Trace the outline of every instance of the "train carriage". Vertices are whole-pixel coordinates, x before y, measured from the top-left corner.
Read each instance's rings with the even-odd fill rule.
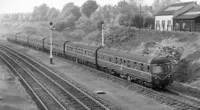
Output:
[[[97,67],[99,69],[103,69],[107,71],[112,74],[116,74],[123,78],[130,80],[134,80],[139,81],[146,84],[150,84],[154,87],[164,87],[172,83],[173,82],[172,77],[172,69],[173,71],[172,65],[173,65],[171,61],[166,57],[160,58],[148,56],[140,55],[109,48],[103,47],[92,46],[83,44],[66,41],[55,40],[52,42],[53,48],[53,53],[55,53],[58,55],[65,56],[65,57],[77,62],[85,63],[88,65]],[[49,38],[45,38],[27,35],[18,33],[19,34],[16,34],[15,40],[12,40],[15,38],[8,38],[9,41],[17,41],[19,43],[23,44],[27,44],[33,47],[49,52],[50,48],[50,42]]]
[[[8,41],[12,42],[16,42],[16,36],[15,38],[16,34],[15,36],[6,36]]]
[[[29,39],[29,41],[27,42],[29,46],[31,46],[38,49],[42,49],[43,47],[43,42],[42,41],[43,37],[39,36],[31,36]],[[26,38],[28,39],[28,37]]]
[[[70,42],[68,42],[66,41],[63,45],[64,49],[63,47],[65,57],[66,57],[72,60],[76,61],[77,54],[76,51],[76,45]]]
[[[95,58],[95,54],[98,47],[94,46],[84,45],[86,44],[80,44],[76,43],[75,46],[75,52],[77,56],[78,59],[82,62],[86,61],[92,63],[92,64],[96,64]]]
[[[26,34],[19,33],[18,35],[17,33],[15,37],[17,38],[14,38],[18,40],[15,40],[19,43],[21,43],[23,45],[27,44],[28,40],[27,38],[27,34]]]
[[[124,52],[114,50],[105,48],[103,48],[98,51],[99,58],[98,59],[98,65],[102,67],[109,67],[107,68],[113,69],[119,73],[120,73],[121,77],[127,78],[127,79],[131,80],[135,78],[142,79],[148,82],[151,82],[152,78],[151,79],[150,66],[150,62],[152,58],[153,57],[146,56],[142,56],[134,54],[132,54]]]

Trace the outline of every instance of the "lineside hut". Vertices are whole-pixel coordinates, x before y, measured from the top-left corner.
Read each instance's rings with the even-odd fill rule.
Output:
[[[183,31],[196,32],[200,32],[200,7],[196,7],[198,8],[194,8],[186,12],[185,13],[173,18],[174,23],[173,21],[174,28],[172,29],[175,31]]]

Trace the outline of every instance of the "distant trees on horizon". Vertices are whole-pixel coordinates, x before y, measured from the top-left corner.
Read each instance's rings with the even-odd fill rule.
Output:
[[[53,21],[57,23],[57,27],[58,31],[61,31],[65,29],[75,29],[75,28],[84,30],[86,33],[90,32],[98,27],[100,21],[104,20],[106,26],[123,26],[127,27],[148,28],[153,28],[154,24],[154,18],[153,14],[158,10],[165,5],[169,5],[173,3],[178,3],[182,1],[178,0],[154,0],[154,3],[150,6],[142,6],[138,4],[137,0],[121,1],[118,2],[116,6],[107,5],[103,6],[99,6],[97,2],[93,0],[86,0],[81,7],[77,6],[73,3],[69,3],[65,4],[61,11],[53,7],[51,8],[45,4],[43,4],[39,6],[35,6],[31,15],[31,18],[21,18],[21,21],[38,22],[42,22]],[[15,15],[10,16],[12,17],[7,16],[3,16],[9,18],[10,21],[19,21],[19,16]],[[143,2],[142,0],[141,3]]]

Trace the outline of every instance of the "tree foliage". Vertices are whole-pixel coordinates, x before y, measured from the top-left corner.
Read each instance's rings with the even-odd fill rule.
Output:
[[[49,7],[45,4],[40,5],[38,8],[37,6],[35,7],[34,8],[32,15],[33,19],[36,21],[46,21],[47,19],[47,14],[49,10]]]
[[[48,11],[47,15],[48,21],[55,21],[59,14],[59,10],[58,10],[54,8],[50,8]]]
[[[87,33],[92,32],[90,31],[94,30],[94,25],[91,20],[87,17],[85,16],[84,16],[80,17],[80,18],[76,23],[76,28],[78,28],[82,30]]]
[[[59,15],[59,20],[64,20],[65,22],[66,18],[68,18],[70,16],[74,16],[74,21],[76,21],[80,18],[81,14],[79,10],[80,10],[79,7],[74,5],[74,3],[67,3],[63,8],[60,14]]]
[[[132,16],[131,24],[129,25],[139,28],[143,28],[144,23],[144,19],[143,15],[139,14],[136,14],[133,18]]]
[[[93,13],[90,18],[93,23],[95,24],[99,21],[103,19],[103,16],[101,12],[99,11],[97,11]]]
[[[127,16],[125,14],[119,13],[121,14],[118,14],[115,20],[115,22],[119,25],[125,25],[127,20]]]
[[[57,30],[61,31],[65,29],[66,28],[72,29],[75,28],[75,23],[81,16],[80,10],[78,6],[76,6],[72,3],[67,3],[63,8],[60,14],[59,15],[57,20],[60,22],[56,24],[59,26],[55,26],[60,28]],[[61,24],[62,23],[64,24]]]
[[[149,28],[153,29],[154,27],[155,20],[154,17],[146,17],[144,20],[144,28]]]
[[[81,10],[82,14],[83,14],[88,17],[90,17],[90,16],[98,7],[97,3],[95,2],[97,1],[89,0],[87,1],[82,5]]]
[[[179,3],[182,1],[180,0],[154,0],[153,4],[152,5],[154,9],[155,11],[156,9],[156,12],[163,8],[164,7],[175,3]]]

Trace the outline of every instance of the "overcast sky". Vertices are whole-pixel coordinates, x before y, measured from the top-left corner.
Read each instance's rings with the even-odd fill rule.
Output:
[[[0,0],[0,13],[9,13],[26,12],[32,12],[34,6],[38,6],[42,4],[42,3],[46,3],[48,6],[57,8],[58,9],[62,9],[62,8],[65,4],[70,2],[74,2],[74,4],[80,6],[86,1],[88,0]],[[102,6],[106,4],[115,5],[120,1],[123,1],[121,0],[96,0],[98,4]],[[154,0],[144,0],[144,4],[142,5],[150,5],[152,4]],[[184,1],[190,1],[192,0],[181,0]],[[194,0],[192,1],[197,1],[200,2],[200,0]]]

